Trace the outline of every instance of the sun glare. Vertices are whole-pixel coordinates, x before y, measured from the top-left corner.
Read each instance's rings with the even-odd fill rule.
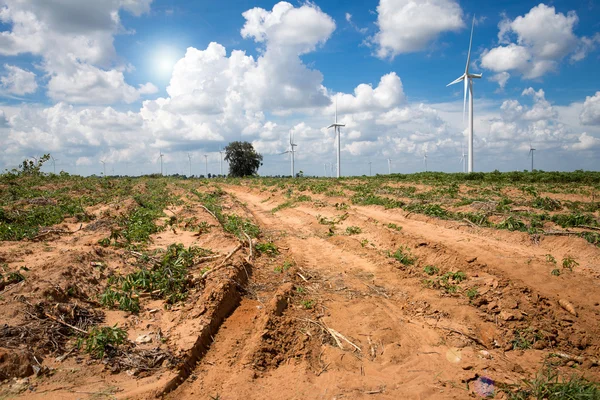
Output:
[[[173,48],[166,46],[160,46],[156,48],[156,49],[152,58],[152,63],[153,69],[155,74],[161,78],[170,78],[174,67],[177,62],[179,58],[177,51]]]

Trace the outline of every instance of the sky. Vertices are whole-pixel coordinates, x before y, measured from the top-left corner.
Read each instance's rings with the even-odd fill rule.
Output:
[[[600,4],[594,0],[538,2],[507,0],[493,2],[445,0],[300,1],[226,0],[217,1],[161,0],[0,0],[0,169],[14,169],[22,160],[50,153],[56,161],[43,167],[46,172],[61,171],[85,175],[106,173],[135,175],[161,172],[159,154],[163,154],[164,173],[220,174],[220,149],[235,140],[250,141],[264,157],[260,175],[290,175],[289,137],[294,134],[296,170],[308,175],[330,175],[337,156],[334,130],[325,128],[334,122],[336,105],[341,129],[341,175],[400,173],[418,172],[428,170],[462,172],[461,156],[467,145],[467,119],[463,113],[463,85],[445,86],[465,72],[472,22],[474,32],[469,72],[483,74],[474,83],[474,171],[508,171],[529,169],[531,165],[530,146],[534,148],[536,170],[600,170]]]

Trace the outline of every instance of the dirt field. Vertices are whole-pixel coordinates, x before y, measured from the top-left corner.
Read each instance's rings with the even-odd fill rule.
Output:
[[[592,396],[600,395],[600,311],[599,184],[594,174],[585,182],[563,182],[441,181],[434,175],[403,178],[321,179],[180,180],[174,178],[104,179],[19,177],[3,181],[0,257],[0,398],[258,399],[396,399],[535,398],[534,389],[556,376],[559,383],[568,382]]]

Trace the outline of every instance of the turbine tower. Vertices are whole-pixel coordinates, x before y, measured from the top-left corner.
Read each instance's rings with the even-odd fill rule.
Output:
[[[293,143],[293,137],[292,132],[291,130],[289,136],[290,150],[280,153],[280,155],[289,153],[291,156],[291,175],[293,179],[295,176],[294,155],[295,151],[294,148],[298,145]]]
[[[425,151],[423,159],[425,168],[425,172],[428,172],[427,163],[427,152]]]
[[[535,171],[534,170],[534,153],[536,150],[537,149],[533,148],[531,143],[530,141],[530,146],[529,155],[531,158],[531,172]]]
[[[103,173],[104,177],[106,177],[106,173],[105,162],[104,160],[99,161],[103,164]]]
[[[473,74],[469,72],[469,68],[473,33],[475,17],[473,19],[467,61],[464,74],[452,82],[447,85],[448,86],[464,81],[464,92],[463,115],[463,120],[466,109],[467,94],[467,90],[469,94],[469,105],[468,138],[468,171],[469,173],[473,172],[473,81],[471,80],[481,78],[483,74]]]
[[[387,159],[388,163],[388,172],[391,176],[391,161],[393,161],[389,158]]]
[[[325,163],[323,164],[324,166],[325,177],[328,177],[327,168],[329,164],[330,163]]]
[[[372,165],[372,162],[370,161],[368,162],[369,166],[369,176],[372,176],[372,167],[371,169]]]
[[[208,178],[208,155],[204,154],[205,160],[206,178]]]
[[[190,175],[189,175],[191,178],[192,174],[192,170],[191,155],[192,154],[188,153],[189,167]]]
[[[161,177],[163,174],[163,159],[164,155],[159,149],[159,155],[157,159],[160,159],[160,169]]]
[[[329,126],[328,125],[327,129],[334,128],[334,131],[337,136],[337,178],[340,178],[341,174],[340,156],[341,146],[341,140],[340,138],[341,134],[340,127],[344,127],[346,125],[337,123],[337,98],[336,96],[335,111],[335,122]]]

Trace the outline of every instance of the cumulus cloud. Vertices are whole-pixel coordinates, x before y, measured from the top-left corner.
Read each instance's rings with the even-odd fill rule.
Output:
[[[14,95],[24,95],[34,93],[37,89],[36,75],[32,72],[18,67],[5,64],[4,67],[6,74],[0,77],[0,94],[2,92]]]
[[[66,0],[58,2],[51,2],[35,0],[4,0],[0,12],[0,22],[10,26],[9,30],[0,32],[0,54],[10,56],[29,53],[43,58],[40,66],[49,78],[48,85],[48,95],[55,100],[89,104],[121,102],[129,103],[138,99],[140,94],[136,89],[126,83],[121,72],[126,67],[115,63],[118,59],[113,45],[114,35],[126,32],[121,23],[119,13],[120,9],[124,9],[136,15],[149,11],[151,0],[101,0],[83,3],[78,0]]]
[[[483,67],[498,73],[512,72],[521,74],[524,78],[532,79],[541,77],[548,73],[557,69],[560,61],[569,55],[572,62],[579,61],[595,48],[600,39],[600,35],[596,34],[593,38],[579,37],[573,32],[578,22],[578,17],[575,11],[569,11],[566,15],[556,11],[555,7],[546,5],[542,3],[534,7],[526,14],[511,20],[505,15],[499,25],[499,46],[484,51],[481,58],[481,63]],[[496,75],[498,83],[502,89],[506,84],[507,75]]]
[[[600,139],[593,136],[589,135],[584,131],[578,138],[578,142],[573,144],[571,147],[574,150],[589,150],[597,148],[600,148]]]
[[[380,0],[377,10],[378,17],[377,22],[379,30],[372,39],[372,43],[376,45],[376,55],[380,58],[393,58],[400,54],[422,51],[442,33],[450,31],[457,31],[464,27],[463,12],[459,4],[453,0],[430,0],[426,1],[406,0]]]
[[[600,125],[600,90],[593,96],[587,96],[583,105],[581,113],[579,117],[580,121],[583,125]]]
[[[395,72],[393,72],[383,76],[375,90],[371,85],[365,84],[361,84],[356,87],[354,91],[354,95],[348,94],[335,95],[339,112],[362,112],[380,109],[388,109],[398,105],[405,101],[405,96],[401,80]],[[332,113],[333,109],[328,111]]]

